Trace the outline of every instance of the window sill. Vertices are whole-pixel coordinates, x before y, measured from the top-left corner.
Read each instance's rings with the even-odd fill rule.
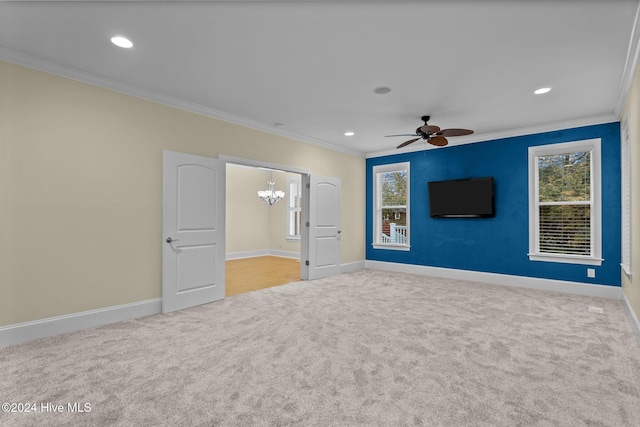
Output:
[[[300,237],[286,237],[286,241],[290,242],[299,243],[300,243],[301,239]]]
[[[410,251],[410,245],[389,244],[385,244],[373,243],[372,245],[374,249],[384,249],[389,250],[406,251]]]
[[[560,263],[581,264],[586,265],[601,266],[603,259],[599,258],[578,256],[565,255],[545,254],[528,254],[529,260],[534,261],[553,262]]]

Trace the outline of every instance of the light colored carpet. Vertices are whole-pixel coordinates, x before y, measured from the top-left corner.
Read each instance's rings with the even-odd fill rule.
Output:
[[[45,339],[0,350],[0,401],[7,402],[49,402],[66,406],[63,413],[0,413],[0,425],[165,426],[407,426],[640,426],[640,351],[620,302],[571,295],[370,270],[364,270],[331,278],[266,289],[167,315],[159,315]],[[71,414],[65,411],[68,402],[91,403],[91,412]],[[589,313],[588,306],[603,307],[604,314]]]

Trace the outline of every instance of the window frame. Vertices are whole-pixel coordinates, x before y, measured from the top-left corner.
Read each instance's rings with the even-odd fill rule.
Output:
[[[298,178],[290,177],[287,181],[288,196],[287,198],[286,221],[286,241],[299,242],[301,241],[301,235],[294,235],[290,234],[291,228],[291,222],[292,212],[300,211],[300,224],[299,231],[301,234],[303,225],[302,216],[302,181],[300,175]],[[291,187],[294,183],[298,188],[298,193],[300,196],[300,207],[291,207],[291,198],[293,194]]]
[[[410,244],[410,162],[397,163],[374,166],[372,169],[373,189],[373,227],[372,246],[376,249],[381,249],[405,251],[409,251],[411,247]],[[379,236],[378,232],[382,227],[382,200],[380,177],[381,174],[391,172],[398,172],[401,171],[406,171],[406,205],[404,205],[406,212],[406,226],[407,232],[405,244],[397,243],[384,243],[377,240]]]
[[[630,126],[629,119],[632,116],[629,111],[621,122],[621,268],[627,277],[632,277],[632,250],[631,239],[633,226],[631,219],[631,201],[632,191],[631,168],[631,150],[629,130]]]
[[[529,204],[529,260],[536,261],[579,264],[600,266],[602,262],[602,193],[601,170],[601,138],[528,147],[528,172],[529,186],[528,190]],[[540,227],[539,208],[539,191],[538,180],[539,176],[538,157],[552,155],[582,152],[591,151],[591,172],[590,179],[591,211],[590,215],[591,247],[591,252],[590,256],[570,254],[562,254],[541,252],[539,248]]]

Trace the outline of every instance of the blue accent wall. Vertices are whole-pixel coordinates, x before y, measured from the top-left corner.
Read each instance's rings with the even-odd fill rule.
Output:
[[[610,123],[442,148],[367,159],[366,176],[367,205],[366,234],[367,240],[366,259],[371,260],[561,280],[578,282],[620,286],[621,232],[621,210],[620,131],[619,122]],[[602,246],[604,260],[601,266],[532,261],[527,256],[529,246],[528,203],[528,147],[533,146],[592,139],[601,138],[602,170]],[[373,166],[410,161],[410,251],[375,249],[371,246],[373,235],[373,189],[372,170]],[[494,218],[429,218],[427,183],[431,181],[467,178],[494,176],[496,214]],[[587,277],[587,267],[596,269],[596,277],[592,279]]]

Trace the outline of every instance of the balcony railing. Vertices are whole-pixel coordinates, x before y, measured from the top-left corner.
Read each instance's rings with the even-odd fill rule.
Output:
[[[407,244],[407,226],[400,226],[393,223],[390,224],[390,230],[389,235],[384,234],[386,233],[381,233],[382,235],[381,243],[402,244]]]

